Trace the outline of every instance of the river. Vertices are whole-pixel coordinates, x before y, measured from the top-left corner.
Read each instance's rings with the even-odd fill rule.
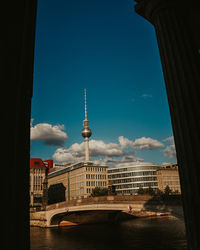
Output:
[[[168,217],[156,217],[142,218],[110,224],[97,224],[73,226],[69,227],[51,228],[45,228],[31,227],[30,231],[31,233],[31,250],[65,250],[120,250],[126,250],[130,249],[139,250],[186,250],[187,246],[184,221],[171,216]]]

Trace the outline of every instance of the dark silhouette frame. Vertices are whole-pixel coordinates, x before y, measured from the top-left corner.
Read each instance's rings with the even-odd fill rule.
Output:
[[[135,11],[152,23],[155,27],[168,97],[177,154],[182,192],[183,204],[189,249],[196,250],[200,249],[200,166],[199,154],[200,150],[200,58],[199,14],[199,1],[173,0],[138,0],[135,6]],[[2,165],[2,176],[5,180],[3,195],[4,217],[3,232],[11,239],[5,240],[5,249],[30,249],[29,218],[29,190],[30,124],[31,100],[32,94],[35,29],[37,0],[23,0],[19,1],[4,1],[2,9],[6,14],[2,32],[6,45],[2,48],[4,68],[1,94],[3,102],[1,106],[2,110],[3,137],[2,142],[4,165]]]

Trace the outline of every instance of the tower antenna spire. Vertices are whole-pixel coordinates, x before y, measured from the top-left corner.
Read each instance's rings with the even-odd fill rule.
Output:
[[[89,149],[89,138],[92,134],[92,132],[90,128],[89,127],[89,121],[87,119],[87,111],[86,96],[86,88],[84,89],[85,97],[85,120],[83,122],[83,128],[81,132],[81,133],[85,140],[85,161],[89,161],[90,160]]]
[[[87,120],[87,108],[86,95],[86,88],[84,89],[85,95],[85,120]]]

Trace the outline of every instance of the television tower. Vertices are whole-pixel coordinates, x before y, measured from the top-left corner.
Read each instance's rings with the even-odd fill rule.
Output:
[[[89,161],[90,160],[89,149],[89,138],[92,134],[92,132],[89,127],[89,121],[87,119],[87,111],[86,96],[86,89],[84,89],[85,95],[85,120],[83,122],[83,128],[81,132],[82,135],[85,139],[85,161]]]

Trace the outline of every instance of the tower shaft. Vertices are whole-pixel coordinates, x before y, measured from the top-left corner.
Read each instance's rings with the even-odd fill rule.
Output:
[[[90,160],[89,147],[89,140],[87,136],[85,139],[85,161],[89,161]]]

